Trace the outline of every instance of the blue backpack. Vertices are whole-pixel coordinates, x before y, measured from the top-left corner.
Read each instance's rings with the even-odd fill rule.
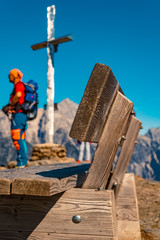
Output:
[[[35,119],[37,115],[38,96],[37,89],[38,91],[38,86],[37,82],[33,81],[35,80],[30,80],[26,83],[24,83],[25,89],[25,97],[24,102],[21,106],[24,111],[26,112],[28,119],[28,121]]]

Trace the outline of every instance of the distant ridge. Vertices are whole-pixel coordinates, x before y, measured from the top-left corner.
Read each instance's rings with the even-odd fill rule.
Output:
[[[152,128],[148,130],[148,132],[144,135],[140,135],[138,139],[138,143],[135,147],[133,155],[132,155],[129,167],[129,171],[131,172],[135,172],[137,176],[138,175],[143,177],[147,179],[160,181],[160,128]]]
[[[135,147],[129,166],[128,171],[133,172],[137,175],[141,176],[148,179],[160,181],[160,128],[152,128],[144,135],[140,135],[137,141],[138,143]],[[67,151],[67,156],[77,159],[79,151],[79,146],[76,140],[69,137],[69,132],[75,115],[78,107],[78,104],[75,103],[68,98],[58,103],[58,110],[54,112],[55,114],[55,128],[54,143],[65,144]],[[0,165],[6,165],[9,161],[14,160],[16,156],[15,152],[10,135],[10,124],[8,119],[2,111],[0,111]],[[28,158],[30,158],[32,151],[32,145],[45,142],[45,130],[46,118],[44,109],[40,108],[36,119],[28,123],[28,128],[26,137],[28,146]],[[91,147],[93,153],[95,149],[94,143]]]

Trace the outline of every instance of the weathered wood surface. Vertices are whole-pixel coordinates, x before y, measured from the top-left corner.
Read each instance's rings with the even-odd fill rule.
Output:
[[[20,231],[19,232],[13,231],[0,231],[1,235],[3,238],[4,239],[0,238],[2,240],[39,240],[76,240],[112,240],[115,238],[111,237],[104,236],[88,235],[84,235],[68,234],[64,234],[48,233],[40,233],[34,232],[30,234],[30,232],[26,232]]]
[[[131,173],[129,174],[125,174],[125,176],[121,185],[120,191],[116,202],[117,221],[118,225],[118,240],[141,240],[140,226],[139,221],[138,207],[136,191],[134,176],[135,175]]]
[[[0,201],[0,233],[1,239],[6,239],[6,231],[8,231],[8,240],[13,239],[28,239],[40,239],[40,236],[47,237],[44,239],[51,239],[51,235],[55,239],[66,239],[75,240],[75,236],[78,236],[78,239],[99,239],[116,240],[116,228],[114,218],[115,218],[113,209],[115,208],[114,201],[114,192],[109,190],[105,191],[100,191],[89,189],[90,190],[74,188],[65,192],[51,197],[17,196],[19,195],[1,196]],[[72,217],[75,215],[80,215],[82,220],[79,224],[72,223]]]
[[[10,189],[11,183],[10,179],[8,179],[4,177],[4,178],[1,179],[0,177],[0,194],[5,195],[10,195]]]
[[[59,44],[73,40],[73,38],[70,34],[69,36],[66,36],[55,39],[51,39],[51,40],[36,44],[31,46],[33,50],[36,50],[47,47],[49,42],[51,44],[55,46],[57,46]]]
[[[94,142],[98,142],[101,136],[103,129],[105,123],[111,106],[116,95],[117,90],[122,91],[117,81],[110,68],[103,64],[97,63],[94,68],[91,75],[87,85],[82,99],[76,114],[70,133],[70,137],[83,141]]]
[[[112,177],[111,177],[108,189],[112,189],[114,183],[117,183],[117,185],[115,189],[115,196],[117,197],[119,190],[125,174],[127,170],[130,158],[134,149],[135,143],[138,136],[139,131],[141,127],[141,122],[136,118],[133,115],[129,118],[131,118],[130,124],[126,135],[126,139],[123,143],[121,151],[117,161],[117,163],[113,171]]]
[[[105,188],[108,180],[113,162],[119,146],[120,141],[129,118],[131,112],[134,104],[123,95],[119,92],[118,92],[112,107],[104,128],[103,131],[102,135],[98,144],[97,150],[96,150],[93,161],[89,170],[89,173],[83,185],[83,188],[94,188],[103,187]]]
[[[62,192],[74,187],[81,186],[84,180],[86,174],[85,173],[89,168],[90,164],[85,164],[69,163],[64,164],[57,164],[42,166],[38,166],[30,167],[22,169],[13,169],[4,171],[0,171],[0,195],[17,194],[33,195],[42,196],[51,196],[58,193]]]

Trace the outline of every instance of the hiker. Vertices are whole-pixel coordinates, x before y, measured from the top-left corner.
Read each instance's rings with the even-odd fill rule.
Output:
[[[84,142],[78,141],[78,144],[80,144],[80,148],[79,155],[77,162],[78,163],[82,162],[83,160],[84,154],[85,148],[86,150],[85,161],[89,163],[91,161],[90,157],[91,159],[90,152],[90,144],[92,144],[88,142]]]
[[[21,106],[24,102],[25,96],[25,87],[23,82],[22,81],[23,74],[20,70],[16,69],[12,69],[9,74],[9,81],[14,84],[14,88],[12,92],[10,97],[10,101],[8,105],[7,114],[11,116],[10,118],[11,122],[11,132],[12,140],[17,152],[17,163],[16,167],[22,168],[26,166],[27,166],[27,160],[28,162],[27,153],[27,146],[25,136],[25,132],[27,128],[27,115],[21,108]],[[6,106],[2,109],[5,113],[6,109]]]

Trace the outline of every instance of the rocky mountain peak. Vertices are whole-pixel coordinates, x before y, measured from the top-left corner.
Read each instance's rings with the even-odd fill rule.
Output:
[[[144,135],[146,136],[152,140],[152,141],[156,141],[157,142],[160,144],[160,128],[152,128],[150,129],[149,129],[147,133]]]

